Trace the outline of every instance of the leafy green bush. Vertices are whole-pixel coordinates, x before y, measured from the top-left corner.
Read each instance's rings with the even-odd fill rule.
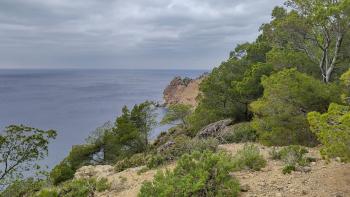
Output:
[[[75,173],[75,170],[71,168],[71,166],[64,162],[61,162],[61,163],[55,166],[50,173],[50,178],[51,180],[54,185],[57,185],[62,182],[69,180],[73,178]]]
[[[237,196],[239,189],[239,184],[237,180],[230,176],[230,173],[233,169],[231,158],[226,154],[222,152],[220,153],[213,153],[209,151],[204,151],[203,153],[195,152],[191,155],[185,154],[181,158],[177,163],[176,168],[172,171],[167,171],[165,172],[159,171],[152,182],[146,182],[143,184],[139,194],[140,197],[161,196]]]
[[[235,170],[239,170],[246,169],[253,170],[257,171],[266,166],[266,161],[262,155],[261,155],[258,147],[253,145],[246,144],[243,148],[244,149],[239,150],[235,156],[234,159],[233,163],[234,163]]]
[[[148,161],[147,163],[147,167],[150,168],[155,168],[163,164],[164,164],[165,160],[165,157],[159,154],[154,154],[156,155],[151,156]]]
[[[295,165],[292,165],[291,164],[284,166],[284,168],[282,169],[282,173],[285,174],[290,174],[291,172],[296,170],[296,169]]]
[[[222,138],[223,143],[231,143],[250,142],[254,142],[258,138],[256,130],[252,127],[250,122],[243,122],[245,123],[240,123],[233,125],[231,129],[227,132],[223,134]]]
[[[62,182],[72,179],[74,176],[75,170],[74,170],[65,162],[61,162],[61,163],[55,166],[50,173],[50,178],[52,181],[54,185],[56,185]]]
[[[344,161],[350,161],[350,106],[344,106],[332,103],[329,108],[327,113],[321,114],[317,112],[312,112],[308,114],[308,122],[309,120],[311,130],[315,133],[319,140],[323,145],[321,150],[321,154],[326,157],[340,157]]]
[[[118,172],[122,171],[128,168],[131,168],[146,165],[147,162],[149,158],[150,157],[144,154],[140,153],[139,154],[135,154],[129,158],[124,159],[117,162],[114,167],[115,171]]]
[[[48,188],[44,188],[38,192],[33,196],[38,197],[56,197],[60,196],[69,197],[86,197],[93,196],[94,192],[101,192],[106,190],[110,188],[110,184],[107,181],[107,179],[102,179],[98,180],[94,179],[75,179],[73,180],[64,182],[59,186]]]
[[[301,146],[295,145],[289,145],[291,146],[284,147],[278,152],[279,158],[287,164],[290,165],[294,165],[298,164],[303,166],[304,165],[306,164],[306,159],[304,156],[308,151],[307,149]]]
[[[164,157],[165,160],[173,160],[178,158],[187,153],[190,153],[196,151],[202,152],[206,150],[209,150],[214,152],[216,151],[219,144],[218,140],[214,138],[201,139],[195,138],[191,139],[191,138],[183,134],[176,136],[172,141],[175,143],[171,146],[166,148],[159,153],[160,155]]]
[[[312,161],[315,159],[311,158],[305,157],[305,154],[309,151],[304,147],[297,145],[289,145],[291,146],[284,147],[279,150],[279,151],[274,148],[270,151],[270,154],[273,159],[278,160],[282,160],[285,164],[284,168],[282,170],[283,174],[290,173],[292,172],[290,171],[295,171],[297,166],[306,166]]]
[[[59,194],[56,188],[44,188],[34,195],[34,197],[59,197]]]
[[[286,69],[267,77],[263,77],[262,82],[264,89],[263,97],[251,104],[251,108],[254,113],[253,127],[256,129],[259,135],[259,140],[266,145],[273,145],[282,146],[294,144],[309,146],[313,146],[318,143],[315,135],[310,130],[306,117],[307,112],[316,111],[322,112],[326,110],[325,106],[328,106],[331,102],[339,100],[339,89],[334,85],[330,84],[326,84],[310,76],[299,72],[295,69]]]
[[[46,186],[46,181],[42,180],[36,180],[32,178],[28,178],[30,179],[23,180],[19,180],[15,181],[10,185],[3,191],[0,194],[1,197],[17,197],[30,196],[41,189],[45,184]]]

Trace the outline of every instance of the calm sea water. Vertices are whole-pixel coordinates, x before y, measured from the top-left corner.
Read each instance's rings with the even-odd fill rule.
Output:
[[[198,70],[0,70],[0,127],[3,128],[8,125],[13,124],[23,124],[44,129],[54,129],[58,131],[58,138],[50,145],[49,152],[49,156],[44,163],[51,167],[63,159],[68,153],[72,145],[83,143],[87,136],[97,127],[108,121],[114,121],[116,117],[121,114],[121,108],[125,105],[131,107],[135,104],[140,103],[146,100],[162,101],[162,91],[174,76],[190,77],[194,78],[206,71]],[[153,136],[160,132],[163,128],[158,128],[153,131]]]

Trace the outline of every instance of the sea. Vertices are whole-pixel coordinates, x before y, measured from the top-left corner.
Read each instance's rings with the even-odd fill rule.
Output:
[[[117,116],[121,114],[122,107],[126,105],[130,108],[134,105],[147,100],[162,102],[163,90],[175,76],[195,78],[207,71],[205,70],[127,70],[105,69],[0,69],[0,126],[2,130],[7,126],[13,124],[22,124],[33,127],[43,129],[53,129],[57,131],[58,135],[56,139],[50,144],[48,157],[41,162],[51,168],[58,163],[66,156],[73,145],[85,143],[85,139],[98,127],[109,121],[114,122]],[[155,127],[149,137],[154,139],[161,131],[165,131],[169,127],[168,125]],[[159,121],[164,113],[164,109],[158,109],[158,119]]]

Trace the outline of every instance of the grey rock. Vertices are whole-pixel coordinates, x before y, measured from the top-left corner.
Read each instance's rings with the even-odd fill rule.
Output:
[[[157,150],[159,153],[163,152],[167,150],[176,144],[175,143],[174,141],[169,141],[167,142],[158,148]]]
[[[243,184],[242,186],[241,184],[240,190],[243,192],[248,192],[250,190],[250,186],[247,184]]]
[[[233,124],[233,120],[231,119],[226,119],[208,125],[201,129],[198,133],[196,137],[199,138],[217,137],[221,136],[221,135],[225,130],[229,126]]]

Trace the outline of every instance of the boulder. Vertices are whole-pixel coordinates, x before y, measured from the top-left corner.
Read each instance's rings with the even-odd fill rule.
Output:
[[[74,177],[74,178],[78,179],[82,179],[93,178],[91,177],[97,178],[105,176],[107,176],[112,173],[114,172],[114,170],[113,166],[107,165],[99,165],[95,166],[89,165],[91,166],[84,166],[78,169],[75,174]]]
[[[176,144],[175,143],[174,141],[169,141],[159,147],[157,150],[158,153],[161,153],[167,150]]]
[[[222,135],[227,130],[229,126],[233,124],[233,120],[231,119],[224,119],[226,120],[221,120],[217,122],[215,122],[206,126],[200,130],[196,136],[198,138],[199,138],[218,137]]]

